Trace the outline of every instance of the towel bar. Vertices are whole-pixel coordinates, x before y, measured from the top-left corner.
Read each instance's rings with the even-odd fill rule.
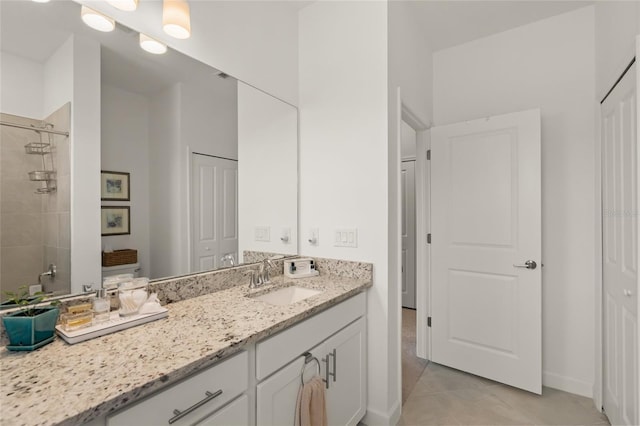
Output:
[[[309,352],[306,352],[301,355],[304,357],[304,363],[303,363],[300,375],[301,379],[301,385],[305,385],[304,379],[304,375],[305,371],[307,365],[312,362],[315,361],[317,366],[317,375],[321,375],[321,368],[319,360]],[[322,382],[326,382],[324,378]]]

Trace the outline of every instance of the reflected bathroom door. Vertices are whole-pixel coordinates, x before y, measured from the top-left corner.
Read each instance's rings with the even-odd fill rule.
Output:
[[[236,261],[238,257],[237,194],[237,161],[193,153],[192,158],[192,245],[191,272],[195,272],[216,269],[222,266],[221,257],[230,253]]]

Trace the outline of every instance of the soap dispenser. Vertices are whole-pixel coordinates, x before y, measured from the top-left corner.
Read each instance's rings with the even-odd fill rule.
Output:
[[[95,299],[93,301],[93,307],[94,315],[93,324],[100,324],[109,321],[110,317],[110,313],[111,303],[107,293],[106,289],[102,288],[97,291]]]

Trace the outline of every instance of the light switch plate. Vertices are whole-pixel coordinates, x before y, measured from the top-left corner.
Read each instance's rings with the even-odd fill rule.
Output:
[[[334,247],[349,247],[353,248],[357,247],[357,228],[343,228],[334,230]]]
[[[259,227],[255,227],[255,241],[266,242],[270,242],[270,227],[266,226],[257,226]]]

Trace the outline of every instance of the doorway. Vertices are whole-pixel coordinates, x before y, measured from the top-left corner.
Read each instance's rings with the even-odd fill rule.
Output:
[[[237,194],[237,161],[208,155],[193,153],[192,158],[191,195],[192,233],[192,247],[191,272],[217,269],[223,266],[230,266],[224,262],[235,262],[238,258]]]
[[[402,283],[401,287],[402,355],[402,398],[404,402],[422,374],[427,364],[426,353],[427,308],[428,304],[427,294],[429,257],[426,239],[428,224],[428,215],[429,203],[427,151],[428,143],[428,128],[403,103],[401,119],[399,123],[401,141],[401,216],[402,262],[401,267]]]

